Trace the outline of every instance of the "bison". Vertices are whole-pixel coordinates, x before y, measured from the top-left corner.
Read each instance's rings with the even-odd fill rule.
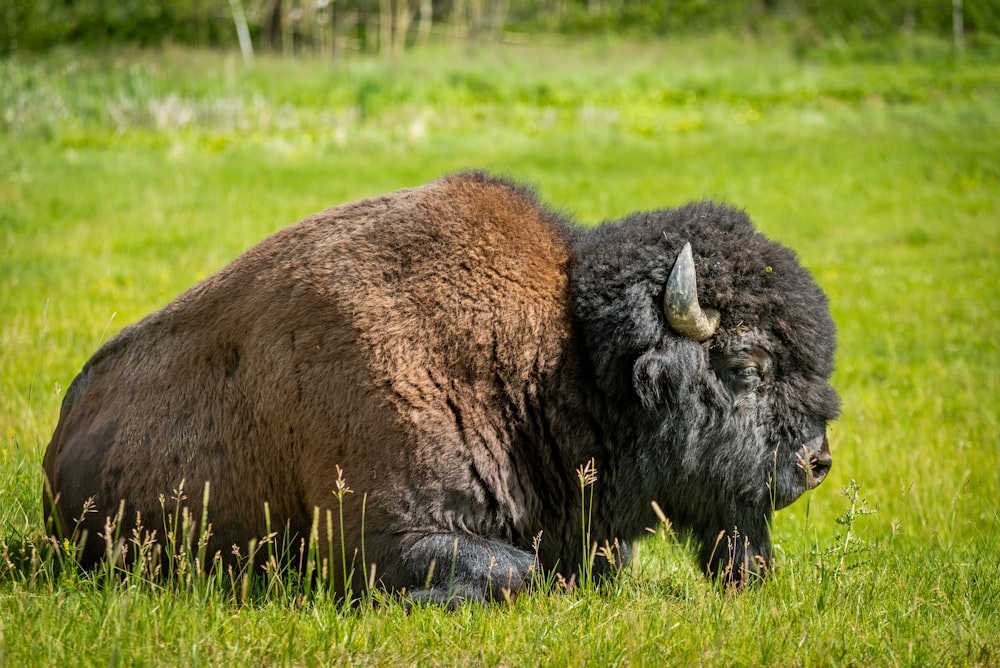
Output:
[[[336,581],[340,595],[355,596],[371,585],[425,602],[496,599],[530,588],[538,573],[606,576],[628,561],[631,544],[657,522],[657,510],[696,540],[703,570],[738,585],[769,571],[771,515],[823,481],[831,465],[825,426],[838,415],[839,398],[830,384],[836,335],[825,295],[790,250],[761,236],[743,211],[709,201],[630,215],[588,230],[542,204],[531,187],[473,170],[443,177],[423,186],[330,208],[272,235],[164,307],[109,339],[84,366],[65,393],[57,426],[44,458],[46,516],[54,536],[90,535],[76,553],[85,568],[105,558],[108,541],[124,541],[141,523],[157,541],[169,535],[162,499],[181,486],[196,493],[186,502],[210,553],[227,560],[279,527],[293,541],[315,541],[317,552],[366,576]]]

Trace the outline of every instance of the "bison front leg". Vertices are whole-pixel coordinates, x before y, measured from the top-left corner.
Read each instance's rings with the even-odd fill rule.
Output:
[[[415,603],[443,604],[452,607],[468,601],[503,601],[530,586],[535,568],[535,560],[532,554],[501,540],[463,533],[436,533],[408,537],[401,562],[388,574],[392,588],[400,591],[404,589],[408,600]]]
[[[700,557],[707,574],[720,579],[727,584],[742,587],[754,579],[767,576],[771,566],[771,550],[769,522],[759,520],[755,522],[732,523],[727,527],[705,532],[701,537],[701,546]]]

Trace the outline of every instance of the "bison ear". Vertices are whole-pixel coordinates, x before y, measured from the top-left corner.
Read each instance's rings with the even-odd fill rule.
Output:
[[[699,304],[697,292],[697,284],[691,246],[688,241],[684,246],[677,258],[667,282],[664,300],[664,312],[671,327],[680,334],[700,342],[709,339],[715,332],[720,320],[720,314],[712,309],[702,309]]]
[[[641,354],[633,365],[632,374],[633,386],[644,408],[654,410],[664,402],[675,403],[688,394],[691,379],[698,376],[699,347],[690,345],[675,345],[665,349],[651,350]]]

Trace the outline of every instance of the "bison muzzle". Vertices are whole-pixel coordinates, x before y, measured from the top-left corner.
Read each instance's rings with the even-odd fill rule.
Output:
[[[207,552],[227,561],[278,528],[292,541],[318,540],[316,552],[367,576],[337,579],[341,595],[357,595],[370,584],[428,602],[499,598],[528,588],[538,572],[608,575],[628,559],[630,544],[658,522],[653,505],[697,541],[704,571],[738,584],[769,571],[771,514],[821,482],[832,464],[825,431],[840,409],[831,385],[836,334],[824,294],[791,251],[760,236],[742,211],[709,202],[639,213],[586,230],[542,205],[531,189],[478,171],[445,176],[430,184],[328,209],[274,234],[157,312],[124,329],[95,352],[69,387],[45,458],[47,519],[54,535],[86,539],[76,553],[84,567],[92,566],[141,524],[159,540],[168,535],[162,500],[183,485],[192,518],[206,517]],[[581,495],[582,473],[597,478]],[[614,555],[594,547],[619,546]]]

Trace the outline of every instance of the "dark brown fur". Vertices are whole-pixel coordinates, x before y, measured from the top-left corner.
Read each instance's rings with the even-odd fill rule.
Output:
[[[59,493],[60,526],[72,527],[87,498],[96,495],[96,510],[83,522],[93,539],[124,498],[128,501],[126,522],[138,511],[149,525],[162,515],[159,497],[184,484],[195,518],[200,516],[201,487],[210,480],[211,549],[222,551],[266,535],[264,502],[278,526],[285,521],[300,535],[308,535],[313,507],[331,508],[338,466],[354,492],[346,497],[351,517],[366,494],[367,554],[377,564],[396,556],[379,554],[378,527],[409,524],[415,532],[431,526],[494,535],[512,521],[489,500],[505,494],[510,471],[503,415],[495,407],[532,401],[532,388],[557,365],[569,338],[567,253],[547,215],[520,192],[489,181],[455,178],[324,211],[273,235],[157,313],[122,331],[89,361],[70,390],[44,463],[51,487]],[[452,515],[447,507],[427,508],[428,518],[415,517],[430,497],[448,495],[450,503],[482,511]],[[360,544],[360,524],[346,526],[348,544]],[[103,554],[103,544],[90,540],[87,561]],[[504,321],[503,314],[517,312],[524,317]]]

